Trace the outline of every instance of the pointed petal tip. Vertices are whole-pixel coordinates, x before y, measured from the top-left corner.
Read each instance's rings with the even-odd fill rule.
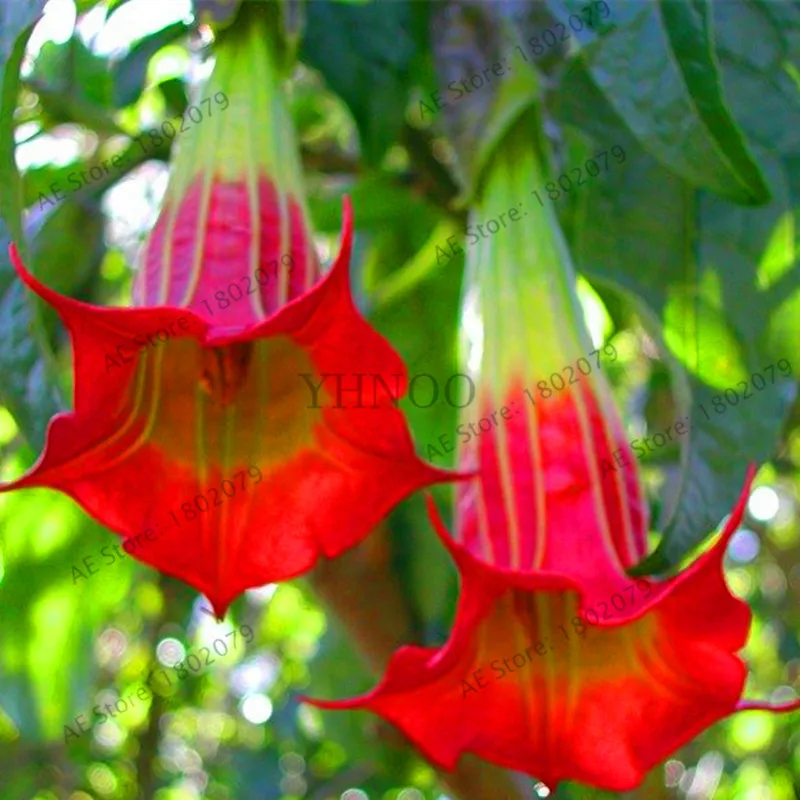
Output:
[[[225,617],[227,613],[227,609],[218,612],[210,610],[202,606],[200,609],[201,612],[206,614],[213,619],[218,623],[223,622]]]
[[[354,217],[352,203],[349,195],[344,195],[342,199],[342,241],[341,250],[345,252],[345,248],[348,255],[348,261],[351,246],[354,222]]]
[[[353,218],[352,201],[349,195],[345,194],[342,198],[343,218],[343,227],[352,227]]]
[[[757,710],[761,710],[776,713],[790,713],[794,711],[800,710],[800,697],[794,700],[783,703],[773,703],[768,701],[750,700],[740,700],[735,709],[738,712]]]
[[[453,538],[450,532],[445,525],[434,499],[430,491],[425,491],[425,501],[429,520],[441,542],[452,558],[457,565],[462,566],[469,567],[474,560],[470,555],[467,550],[460,546]]]
[[[363,707],[364,701],[362,697],[357,697],[340,700],[328,700],[313,698],[301,693],[298,697],[299,702],[308,704],[324,710],[338,710],[357,709]]]
[[[12,242],[9,246],[9,255],[12,265],[23,283],[43,300],[52,306],[66,324],[63,311],[68,308],[92,308],[92,306],[59,293],[39,281],[25,265],[20,255],[16,244]]]
[[[752,489],[752,485],[758,469],[758,465],[754,462],[750,462],[748,466],[742,490],[736,505],[729,518],[722,533],[721,539],[726,543],[733,535],[741,524]]]
[[[422,459],[418,459],[423,466],[427,479],[425,483],[425,487],[441,484],[451,483],[454,484],[471,479],[477,476],[478,472],[463,472],[456,470],[450,470],[438,467]]]
[[[205,608],[201,608],[202,611],[214,618],[217,623],[221,623],[225,619],[233,599],[234,598],[216,601],[209,599],[210,609]]]
[[[323,282],[335,285],[349,297],[350,291],[350,284],[349,269],[352,251],[353,229],[353,217],[352,206],[349,196],[345,195],[342,199],[342,223],[338,253],[330,269],[324,278]]]

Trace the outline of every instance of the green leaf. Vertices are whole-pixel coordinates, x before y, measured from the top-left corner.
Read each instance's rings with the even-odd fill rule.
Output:
[[[739,123],[750,139],[766,149],[784,155],[800,155],[800,74],[797,66],[800,61],[800,9],[796,5],[770,2],[764,4],[751,0],[735,0],[731,2],[714,4],[714,24],[717,35],[717,46],[728,98]]]
[[[424,264],[426,258],[433,267],[425,272],[425,281],[406,285],[406,267],[394,271],[378,287],[376,294],[383,297],[384,287],[400,287],[402,302],[388,301],[376,306],[369,320],[392,344],[403,358],[411,381],[417,375],[431,375],[439,390],[437,399],[428,407],[430,378],[420,378],[416,391],[419,398],[415,406],[408,394],[398,403],[409,424],[419,457],[441,468],[452,468],[457,440],[458,409],[449,403],[443,393],[451,376],[459,372],[456,341],[463,259],[463,229],[456,237],[462,253],[436,264],[435,244],[449,251],[446,233],[451,232],[451,222],[442,219],[408,264]],[[421,497],[415,497],[393,516],[393,536],[402,564],[403,579],[423,621],[441,632],[452,614],[451,602],[456,594],[457,577],[450,557],[434,533]],[[448,486],[434,493],[443,510],[448,504],[452,487]],[[459,379],[452,384],[452,390],[462,387],[463,381]]]
[[[45,212],[31,211],[26,229],[31,242],[31,256],[32,268],[39,278],[51,288],[59,293],[74,297],[80,294],[82,289],[89,289],[98,274],[105,252],[104,231],[104,219],[99,200],[88,196],[82,197],[74,195]],[[55,310],[37,299],[50,343],[55,341],[54,332],[60,325]],[[75,244],[78,240],[82,245],[76,250]]]
[[[64,42],[58,43],[50,41],[44,43],[35,60],[31,83],[45,94],[47,108],[55,114],[58,121],[72,121],[67,114],[71,107],[78,107],[90,114],[100,116],[109,105],[112,92],[108,61],[94,54],[76,35]]]
[[[113,87],[113,102],[116,108],[126,107],[136,102],[142,94],[150,61],[157,52],[188,32],[189,28],[184,22],[176,22],[139,41],[124,58],[114,64],[110,73]],[[232,5],[234,12],[237,6]]]
[[[584,50],[593,78],[643,147],[693,186],[705,188],[742,204],[761,204],[769,200],[769,190],[728,108],[723,92],[715,53],[709,6],[706,0],[663,0],[659,3],[617,2],[613,7],[617,29]]]
[[[45,4],[45,0],[19,0],[15,2],[8,2],[0,3],[0,56],[4,65],[3,70],[18,73],[19,61],[11,58],[19,39],[24,39],[23,48],[29,34],[23,37],[23,31],[31,27],[40,16]]]
[[[437,272],[442,260],[450,260],[451,255],[442,256],[441,251],[446,252],[448,238],[458,238],[462,232],[452,219],[447,218],[437,225],[426,244],[402,266],[381,282],[374,292],[374,300],[378,306],[395,302],[404,297],[419,284]]]
[[[3,376],[0,386],[0,400],[14,416],[24,436],[36,447],[43,445],[46,424],[62,405],[54,375],[52,356],[44,345],[43,334],[32,297],[17,278],[9,261],[8,248],[11,241],[16,242],[23,259],[27,252],[21,221],[21,184],[14,158],[14,131],[13,118],[19,87],[19,68],[32,25],[41,10],[42,2],[0,6],[0,14],[5,15],[0,30],[0,56],[3,62],[0,102],[0,372]]]
[[[796,64],[800,61],[800,7],[795,3],[784,3],[768,2],[768,0],[735,0],[730,3],[723,4],[736,14],[741,6],[756,6],[760,12],[766,15],[771,19],[785,46],[784,56],[787,61]],[[715,16],[723,10],[715,6]],[[744,29],[745,35],[750,31]]]
[[[786,359],[798,374],[796,342],[800,339],[800,271],[796,267],[797,248],[793,230],[785,231],[786,221],[800,205],[800,195],[793,195],[787,165],[762,154],[762,163],[770,164],[769,173],[776,197],[768,207],[744,211],[710,195],[698,198],[698,239],[696,253],[701,277],[714,276],[721,289],[716,307],[704,307],[698,320],[696,350],[702,357],[700,367],[707,380],[719,375],[715,385],[692,379],[692,423],[695,430],[684,475],[681,499],[668,510],[663,524],[663,539],[656,551],[642,564],[641,569],[662,571],[679,563],[721,514],[730,512],[741,488],[735,479],[749,463],[761,464],[771,457],[785,420],[798,394],[795,382],[784,378],[776,363]],[[734,404],[714,402],[714,398],[738,397]],[[756,375],[764,378],[765,388],[758,391]]]
[[[781,380],[734,403],[717,413],[711,401],[729,389],[745,394],[740,382],[791,353],[790,311],[797,315],[799,273],[790,269],[795,257],[794,229],[786,230],[792,206],[782,163],[761,153],[775,188],[775,200],[763,208],[743,208],[706,193],[698,193],[637,146],[616,117],[583,70],[575,68],[568,76],[573,89],[562,97],[561,115],[598,139],[612,139],[623,147],[627,156],[624,167],[592,181],[581,197],[580,223],[574,233],[573,251],[578,268],[594,279],[617,287],[635,304],[649,332],[665,351],[677,389],[677,421],[688,417],[691,430],[682,443],[682,474],[677,493],[664,499],[666,511],[658,522],[664,536],[657,550],[636,571],[644,574],[674,567],[711,532],[736,503],[749,462],[762,462],[771,456],[794,392],[792,386]],[[779,307],[792,296],[788,309]]]
[[[415,50],[412,28],[411,3],[401,0],[386,4],[373,2],[359,5],[320,0],[308,5],[306,27],[300,58],[321,72],[331,89],[339,95],[350,108],[361,136],[361,151],[368,162],[376,164],[396,138],[403,122],[409,85],[409,69]]]
[[[566,42],[576,41],[581,45],[585,46],[596,40],[597,36],[603,36],[617,27],[615,20],[616,3],[612,6],[606,3],[605,8],[598,2],[587,2],[587,0],[546,0],[546,4],[557,21],[564,25],[566,29],[562,35],[567,36]],[[537,33],[540,38],[545,26],[541,26]],[[607,11],[607,16],[603,16],[603,11]],[[560,31],[557,27],[555,32]]]
[[[80,14],[90,10],[101,1],[99,0],[76,0],[76,5],[78,13]]]
[[[359,230],[379,231],[389,226],[400,217],[404,218],[412,209],[414,198],[405,187],[401,186],[389,176],[379,173],[373,173],[360,179],[346,190],[355,210],[355,224]],[[342,223],[342,200],[341,195],[338,190],[325,195],[315,194],[308,198],[315,229],[320,232],[339,234]]]

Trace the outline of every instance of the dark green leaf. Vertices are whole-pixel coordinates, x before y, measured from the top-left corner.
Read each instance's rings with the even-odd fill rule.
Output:
[[[53,209],[44,212],[32,211],[28,222],[27,231],[31,244],[32,267],[37,276],[52,289],[69,296],[77,296],[92,283],[97,274],[105,252],[104,233],[104,220],[99,201],[95,198],[73,195]],[[42,303],[43,320],[50,342],[54,341],[54,332],[57,326],[57,317],[54,310]],[[75,242],[80,241],[80,247],[76,251]]]
[[[188,105],[188,98],[185,85],[182,81],[176,78],[172,78],[161,82],[158,87],[163,95],[167,105],[167,110],[165,118],[182,117]]]
[[[766,208],[745,210],[708,195],[699,197],[697,257],[700,276],[713,275],[722,288],[718,308],[704,308],[709,323],[704,325],[702,310],[698,323],[696,349],[707,376],[720,376],[715,386],[692,378],[692,422],[695,435],[690,441],[689,459],[683,478],[682,495],[663,522],[663,541],[641,568],[660,571],[675,565],[734,504],[742,485],[736,480],[749,463],[762,464],[773,452],[785,420],[798,394],[795,382],[782,376],[776,362],[784,358],[798,371],[796,344],[800,336],[797,313],[800,308],[800,272],[794,263],[795,242],[782,237],[775,238],[785,218],[800,206],[800,196],[792,196],[786,165],[763,154],[761,163],[770,164],[769,172],[776,199]],[[751,375],[762,375],[766,387],[759,392]],[[764,254],[772,250],[770,259],[764,264]],[[726,400],[737,396],[735,405]]]
[[[785,46],[785,61],[796,65],[800,60],[800,7],[797,3],[785,2],[774,2],[774,0],[734,0],[730,3],[715,4],[715,15],[723,10],[719,6],[732,6],[732,11],[739,6],[751,3],[759,8],[761,12],[769,16],[784,42]],[[743,28],[745,35],[750,32],[747,28]]]
[[[21,185],[14,158],[14,132],[13,117],[19,86],[19,67],[30,32],[30,25],[39,13],[42,4],[31,3],[18,6],[0,6],[0,13],[4,14],[4,23],[0,30],[0,47],[5,48],[0,53],[3,60],[2,91],[0,98],[0,374],[4,375],[0,387],[0,400],[14,416],[24,436],[35,446],[41,446],[48,421],[61,405],[57,384],[53,373],[52,356],[44,345],[43,334],[31,295],[18,280],[9,261],[8,248],[11,241],[16,242],[24,259],[26,250],[21,221]]]
[[[114,64],[111,73],[113,88],[113,102],[116,107],[121,108],[135,103],[142,94],[150,60],[160,50],[186,34],[190,30],[184,22],[176,22],[139,41],[124,58]]]
[[[722,90],[716,61],[709,9],[705,0],[664,0],[660,4],[618,1],[613,7],[617,29],[584,50],[593,78],[643,147],[692,185],[710,190],[739,203],[758,204],[770,199],[768,188],[729,111]]]
[[[755,202],[762,203],[769,200],[769,190],[752,156],[746,147],[744,139],[726,105],[714,47],[711,8],[708,0],[662,0],[661,9],[674,54],[702,122],[718,141],[725,156],[731,163],[731,169],[737,173],[742,183],[752,195]]]
[[[590,44],[599,36],[603,36],[612,31],[617,27],[615,15],[617,4],[613,2],[603,5],[597,0],[546,0],[547,4],[556,20],[562,23],[566,29],[562,35],[567,37],[566,42],[575,41],[584,46]],[[540,38],[543,31],[539,30]]]
[[[306,27],[300,58],[320,71],[331,89],[341,96],[350,109],[360,132],[362,152],[369,163],[377,163],[388,148],[396,139],[404,118],[408,89],[408,69],[414,54],[414,40],[411,34],[412,18],[410,4],[404,0],[386,4],[373,2],[359,5],[322,0],[308,4]]]
[[[793,395],[790,385],[778,381],[717,413],[711,401],[727,389],[745,391],[739,383],[778,359],[790,357],[789,338],[775,329],[779,301],[798,289],[798,271],[768,280],[760,264],[780,221],[792,208],[780,163],[771,163],[770,174],[776,188],[776,199],[765,208],[745,209],[705,193],[698,193],[637,146],[611,111],[582,69],[570,73],[570,91],[563,96],[562,116],[598,138],[623,146],[627,156],[624,166],[593,181],[581,197],[583,225],[575,231],[574,252],[578,267],[592,278],[619,287],[636,305],[648,330],[667,354],[677,389],[676,422],[685,418],[692,428],[682,444],[682,475],[677,495],[665,498],[666,512],[658,523],[664,534],[658,550],[639,568],[647,573],[671,568],[711,533],[736,502],[749,461],[762,462],[771,454]],[[778,238],[773,261],[785,270],[793,248]],[[763,288],[780,279],[780,291]]]
[[[792,4],[770,2],[762,4],[753,0],[733,0],[713,5],[717,44],[727,96],[741,126],[750,138],[768,150],[785,155],[800,155],[800,87],[794,65],[800,61],[800,9]]]
[[[199,24],[211,25],[217,30],[223,29],[231,24],[235,18],[242,0],[192,0],[193,10]]]

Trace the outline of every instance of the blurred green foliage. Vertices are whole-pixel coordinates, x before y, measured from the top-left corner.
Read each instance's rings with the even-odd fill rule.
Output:
[[[534,105],[548,135],[542,146],[555,177],[599,151],[623,145],[627,163],[556,205],[586,291],[592,329],[622,354],[610,374],[632,435],[660,430],[692,413],[700,434],[644,464],[661,535],[650,571],[672,568],[712,531],[737,498],[748,461],[764,462],[745,532],[729,564],[730,583],[756,614],[745,656],[752,670],[747,693],[761,697],[800,678],[800,414],[795,381],[786,381],[705,422],[696,408],[779,357],[800,368],[800,272],[797,265],[800,185],[800,7],[794,2],[614,2],[605,22],[539,54],[530,39],[585,7],[584,2],[319,2],[308,2],[291,95],[320,250],[329,257],[337,245],[342,193],[353,197],[357,229],[353,281],[358,303],[414,371],[446,377],[455,371],[462,254],[444,259],[435,249],[464,234],[464,203],[480,180],[480,168],[520,111]],[[418,800],[445,796],[434,771],[363,714],[325,714],[299,703],[298,692],[336,698],[364,691],[374,682],[340,626],[324,612],[304,581],[247,593],[218,628],[187,587],[123,558],[84,579],[72,570],[116,540],[69,501],[52,492],[28,491],[0,496],[0,799],[131,798],[238,800]],[[158,208],[169,147],[125,159],[125,168],[71,192],[56,205],[39,201],[72,171],[91,169],[186,107],[201,37],[180,8],[156,15],[151,0],[79,1],[50,1],[24,61],[26,41],[44,3],[0,0],[0,53],[3,57],[0,135],[0,479],[17,476],[36,460],[50,416],[65,405],[71,382],[70,341],[56,318],[23,290],[6,257],[7,242],[16,241],[41,280],[66,294],[99,304],[126,303],[134,255]],[[719,724],[676,753],[637,796],[726,800],[789,800],[800,797],[800,717],[750,713]],[[456,572],[430,530],[419,496],[391,514],[392,565],[416,611],[419,639],[436,645],[445,639],[457,595]],[[150,672],[242,623],[253,626],[256,641],[125,714],[65,743],[65,727],[94,706],[134,693]],[[455,411],[440,399],[428,410],[403,402],[420,453],[456,428]],[[449,85],[513,58],[513,70],[457,102]],[[578,786],[563,786],[559,799],[606,796]]]

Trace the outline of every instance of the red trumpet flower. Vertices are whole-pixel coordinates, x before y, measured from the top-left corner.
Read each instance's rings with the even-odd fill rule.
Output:
[[[205,592],[219,616],[244,589],[289,578],[308,570],[320,556],[334,557],[358,542],[398,501],[415,490],[450,477],[418,459],[405,422],[388,391],[377,391],[376,403],[364,408],[344,408],[323,388],[323,405],[311,407],[303,374],[374,372],[390,385],[395,374],[406,375],[401,359],[355,310],[348,281],[353,219],[345,202],[341,251],[329,274],[320,280],[300,184],[300,167],[292,127],[281,91],[274,36],[264,6],[243,9],[239,21],[221,36],[206,94],[229,100],[230,110],[217,112],[189,131],[180,143],[164,207],[146,246],[135,290],[136,308],[98,308],[58,295],[29,275],[12,248],[12,259],[23,281],[56,309],[73,337],[75,411],[57,415],[50,423],[45,451],[29,473],[0,490],[45,486],[64,492],[107,527],[129,540],[146,536],[133,555]]]
[[[638,786],[646,772],[713,723],[741,709],[788,711],[800,708],[800,700],[781,706],[741,700],[747,667],[736,654],[746,643],[752,613],[745,603],[731,595],[725,582],[722,563],[727,543],[739,525],[748,495],[749,483],[717,543],[678,578],[660,584],[641,577],[590,607],[581,581],[569,575],[506,570],[481,563],[461,545],[453,543],[430,504],[439,535],[452,554],[462,577],[462,593],[451,639],[441,648],[404,647],[395,654],[380,685],[367,695],[344,701],[308,700],[321,708],[370,710],[398,726],[433,763],[452,771],[463,753],[470,752],[502,766],[531,774],[554,790],[562,780],[576,780],[609,790],[624,791]],[[597,550],[575,553],[581,567],[590,568]]]
[[[562,780],[576,780],[619,792],[638,786],[647,771],[712,723],[742,708],[772,706],[740,702],[747,671],[737,652],[744,646],[752,617],[746,604],[729,593],[723,574],[723,553],[743,514],[750,482],[716,544],[678,576],[668,580],[630,579],[625,572],[644,557],[647,514],[635,459],[629,451],[597,350],[592,349],[577,300],[569,255],[551,208],[526,203],[528,221],[483,241],[469,253],[462,318],[468,353],[467,367],[475,380],[482,418],[500,411],[498,423],[462,440],[459,465],[478,477],[456,485],[455,536],[451,539],[430,503],[433,522],[462,574],[462,593],[450,641],[440,649],[404,647],[393,656],[382,684],[366,696],[344,701],[310,701],[323,708],[367,708],[399,726],[434,763],[451,770],[465,751],[537,777],[553,790]],[[523,127],[519,126],[495,156],[473,219],[495,218],[544,182]],[[619,451],[630,465],[620,471],[603,469]]]

